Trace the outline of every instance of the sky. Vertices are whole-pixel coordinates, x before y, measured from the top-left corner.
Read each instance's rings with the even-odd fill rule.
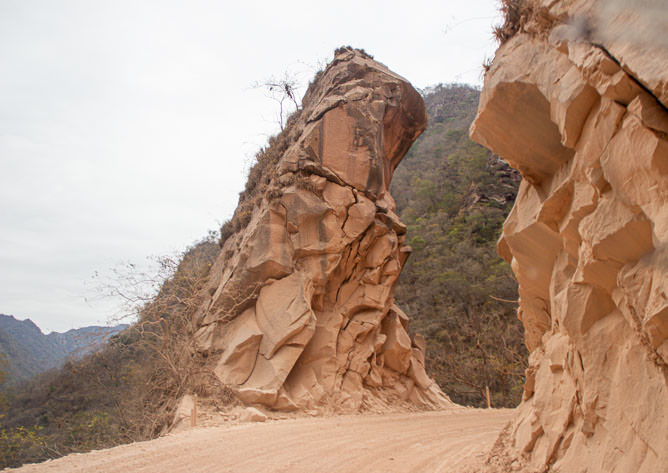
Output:
[[[143,0],[0,0],[0,313],[31,319],[46,333],[90,325],[104,325],[120,312],[120,300],[99,296],[100,281],[128,262],[144,267],[156,256],[177,254],[232,216],[254,155],[278,129],[277,105],[255,84],[287,73],[306,85],[315,72],[330,60],[334,49],[345,44],[363,49],[420,88],[441,83],[459,82],[480,85],[483,61],[493,55],[492,25],[500,22],[496,0],[440,1],[267,1]]]

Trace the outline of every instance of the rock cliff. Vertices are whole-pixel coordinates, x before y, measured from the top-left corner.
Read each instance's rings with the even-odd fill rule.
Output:
[[[278,410],[350,411],[383,409],[403,405],[430,409],[452,405],[424,370],[425,341],[418,335],[411,338],[407,332],[408,318],[394,303],[393,288],[411,248],[405,246],[405,227],[395,213],[395,204],[388,190],[393,171],[412,143],[426,127],[427,120],[422,99],[409,83],[360,51],[343,47],[310,87],[303,100],[303,107],[269,148],[261,152],[234,218],[235,232],[228,236],[210,273],[195,320],[198,349],[206,355],[219,382],[231,389],[243,403]]]
[[[516,203],[505,223],[497,251],[511,264],[519,283],[520,303],[519,316],[524,325],[530,355],[523,400],[516,419],[506,432],[505,451],[509,466],[525,471],[611,472],[664,472],[668,463],[668,91],[668,47],[656,22],[666,21],[665,5],[648,1],[645,9],[626,9],[623,2],[565,1],[532,0],[506,3],[506,24],[497,32],[503,42],[485,76],[478,114],[471,128],[471,137],[500,155],[524,175]]]

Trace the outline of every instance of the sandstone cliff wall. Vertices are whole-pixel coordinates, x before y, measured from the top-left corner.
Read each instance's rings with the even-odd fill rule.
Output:
[[[668,469],[668,49],[660,37],[666,33],[651,28],[666,15],[665,6],[656,10],[624,9],[624,2],[562,1],[535,0],[516,3],[505,29],[504,41],[486,75],[477,117],[471,128],[472,138],[493,150],[521,172],[524,178],[514,207],[506,222],[497,250],[511,264],[519,283],[520,302],[519,317],[524,323],[530,356],[523,401],[509,433],[505,454],[528,471],[599,472],[659,472]]]
[[[394,303],[393,287],[411,248],[405,246],[405,227],[396,215],[394,202],[388,190],[394,169],[427,123],[423,100],[409,83],[363,53],[346,47],[338,51],[333,62],[316,79],[304,97],[303,109],[269,150],[262,155],[266,165],[251,172],[251,182],[234,219],[242,228],[226,240],[203,293],[201,309],[195,318],[198,349],[207,355],[217,378],[244,403],[279,410],[355,411],[398,407],[435,408],[453,405],[424,371],[425,340],[420,336],[410,337],[407,330],[408,318]]]

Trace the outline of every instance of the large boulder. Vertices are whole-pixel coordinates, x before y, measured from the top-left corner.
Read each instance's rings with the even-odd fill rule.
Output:
[[[526,0],[515,3],[504,29],[508,33],[485,77],[478,114],[471,128],[472,138],[495,151],[524,175],[514,208],[504,225],[498,251],[512,267],[519,282],[520,306],[518,314],[524,324],[530,356],[523,402],[505,440],[506,465],[524,465],[524,471],[612,472],[664,472],[668,463],[668,101],[668,46],[652,15],[666,19],[665,5],[649,1],[646,9],[625,10],[624,2]]]
[[[265,155],[278,156],[259,176],[258,184],[244,195],[234,220],[245,218],[240,230],[227,239],[200,295],[201,306],[194,320],[198,349],[205,354],[217,379],[236,394],[243,403],[276,410],[340,411],[379,410],[397,407],[436,409],[453,405],[424,371],[424,338],[411,339],[407,329],[408,317],[394,304],[393,289],[409,249],[405,244],[405,227],[398,219],[389,186],[393,171],[410,146],[427,125],[423,100],[407,81],[358,50],[343,47],[308,90],[301,110]]]

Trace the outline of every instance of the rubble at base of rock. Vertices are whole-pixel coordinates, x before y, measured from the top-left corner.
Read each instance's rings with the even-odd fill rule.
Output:
[[[522,172],[524,178],[514,207],[505,224],[498,252],[511,264],[519,283],[520,303],[519,316],[525,327],[527,345],[531,351],[523,401],[508,433],[505,455],[526,466],[525,471],[617,472],[664,472],[668,463],[668,167],[668,51],[664,48],[622,42],[624,28],[638,28],[636,15],[606,19],[605,25],[597,25],[596,2],[584,0],[553,2],[538,0],[525,3],[549,21],[538,24],[530,20],[500,47],[485,79],[478,114],[471,128],[472,138],[493,150]],[[576,19],[586,18],[600,39],[568,34]],[[635,34],[662,34],[636,29]]]
[[[226,240],[202,294],[202,306],[195,318],[197,348],[210,359],[215,376],[245,404],[280,411],[352,412],[387,409],[403,405],[426,410],[454,406],[424,371],[424,338],[411,338],[407,332],[408,318],[394,303],[393,288],[410,249],[405,244],[405,227],[396,216],[394,202],[388,190],[393,170],[427,123],[422,99],[407,81],[355,49],[343,48],[310,88],[294,127],[296,137],[278,161],[262,199],[253,208],[247,226]]]

